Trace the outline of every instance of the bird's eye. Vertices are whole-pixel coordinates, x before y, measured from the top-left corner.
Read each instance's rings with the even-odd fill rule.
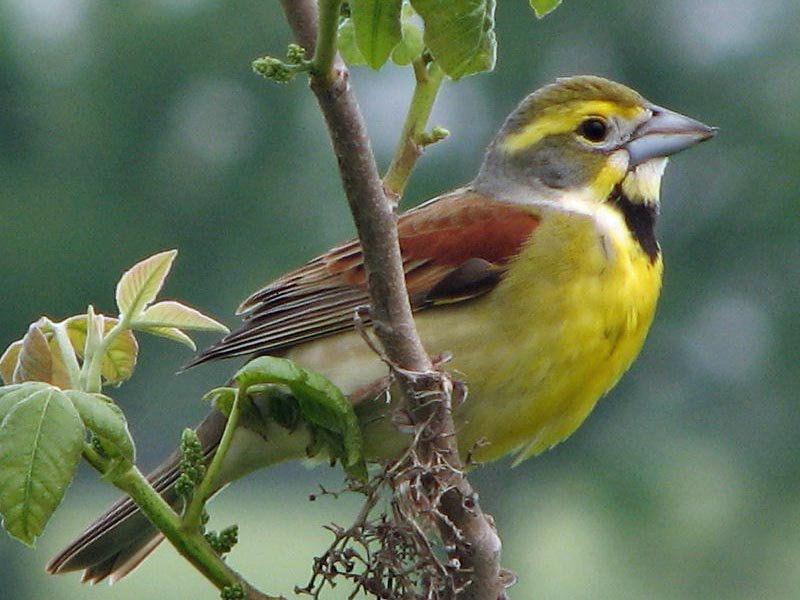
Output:
[[[577,133],[589,141],[597,143],[602,141],[605,139],[608,132],[608,127],[605,121],[596,117],[591,117],[582,122],[577,129]]]

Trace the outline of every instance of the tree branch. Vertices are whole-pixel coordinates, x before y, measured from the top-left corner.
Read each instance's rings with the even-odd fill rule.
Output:
[[[335,51],[335,33],[341,0],[320,0],[322,21],[320,26],[314,0],[280,0],[299,44],[317,61],[311,70],[311,85],[327,124],[339,166],[344,189],[361,241],[369,286],[373,326],[395,370],[414,422],[424,429],[417,452],[425,465],[447,468],[427,478],[426,494],[442,518],[435,519],[443,539],[449,544],[451,557],[470,578],[465,590],[459,597],[480,600],[496,600],[504,596],[499,563],[500,541],[489,518],[481,512],[475,493],[462,473],[451,412],[452,382],[448,375],[435,367],[421,344],[412,315],[404,278],[393,204],[386,199],[363,119],[349,81],[347,68]]]
[[[344,189],[363,246],[365,267],[368,274],[371,299],[371,314],[377,334],[386,348],[389,356],[405,369],[413,371],[432,371],[433,367],[418,338],[406,292],[396,226],[396,216],[392,205],[386,201],[364,121],[353,92],[349,85],[349,72],[336,52],[328,74],[320,75],[320,64],[312,68],[311,87],[316,96],[328,127],[341,174]],[[317,51],[317,14],[312,0],[281,0],[290,25],[294,31],[299,44],[314,56],[328,56],[329,52]],[[322,0],[326,10],[322,15],[338,15],[339,1]],[[330,29],[330,24],[320,29],[319,42],[332,43],[326,32]]]

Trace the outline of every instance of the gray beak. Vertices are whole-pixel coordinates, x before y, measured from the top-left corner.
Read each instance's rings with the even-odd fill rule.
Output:
[[[651,105],[652,117],[637,128],[634,132],[629,142],[625,146],[630,156],[629,167],[634,167],[654,158],[666,157],[711,138],[716,134],[717,129],[680,114],[658,106]]]

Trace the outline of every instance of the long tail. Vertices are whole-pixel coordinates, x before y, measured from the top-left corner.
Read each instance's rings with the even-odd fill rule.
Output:
[[[118,501],[54,558],[50,562],[46,568],[49,573],[58,574],[84,569],[83,582],[97,583],[107,578],[113,583],[134,570],[162,541],[163,537],[139,510],[130,498],[124,497]],[[175,451],[155,470],[148,477],[155,488],[173,507],[179,501],[174,491],[174,484],[179,474],[178,466],[181,456],[180,451]],[[221,413],[214,411],[196,428],[207,460],[211,457],[217,448],[226,420]]]

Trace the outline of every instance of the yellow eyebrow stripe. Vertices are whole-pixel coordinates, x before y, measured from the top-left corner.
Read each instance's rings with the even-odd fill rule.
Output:
[[[568,132],[575,130],[582,120],[591,115],[595,115],[607,117],[614,116],[620,116],[627,119],[633,119],[643,112],[645,108],[638,106],[624,106],[611,101],[599,100],[588,100],[571,102],[550,107],[539,118],[523,127],[518,131],[507,136],[502,145],[505,150],[512,152],[529,147],[548,135]]]

